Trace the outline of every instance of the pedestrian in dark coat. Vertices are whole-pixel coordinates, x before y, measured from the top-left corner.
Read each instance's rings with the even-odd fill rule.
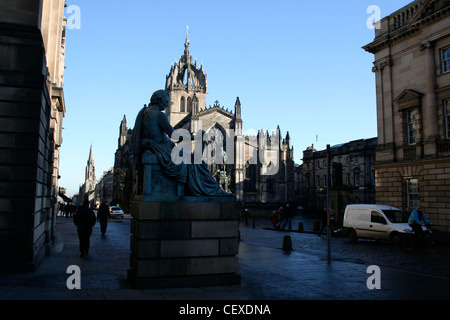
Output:
[[[92,233],[92,229],[96,222],[96,218],[95,214],[89,207],[89,201],[85,199],[83,206],[79,207],[73,217],[74,224],[76,225],[79,239],[80,243],[80,252],[81,252],[80,256],[83,258],[87,257],[89,251],[90,245],[90,237]]]
[[[321,221],[322,219],[321,228],[319,232],[318,231],[318,236],[322,236],[321,235],[323,232],[328,226],[328,215],[327,208],[325,205],[323,208],[323,212],[321,214]]]
[[[107,225],[109,221],[110,217],[110,207],[107,205],[105,200],[103,199],[98,211],[97,216],[98,221],[100,222],[102,237],[105,237],[106,235]]]

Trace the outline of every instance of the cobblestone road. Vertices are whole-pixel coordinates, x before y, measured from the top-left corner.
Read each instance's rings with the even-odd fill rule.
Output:
[[[424,248],[417,248],[412,251],[408,251],[402,247],[396,247],[390,242],[366,240],[359,239],[356,243],[350,243],[345,237],[339,236],[331,237],[331,258],[368,265],[377,265],[381,267],[397,269],[414,273],[432,275],[438,277],[450,278],[450,246],[441,246],[439,254],[430,252]],[[282,248],[284,236],[288,235],[291,236],[293,250],[299,252],[310,254],[317,255],[326,259],[327,255],[327,239],[323,234],[320,238],[317,234],[267,230],[262,231],[259,229],[272,227],[268,218],[256,218],[254,230],[252,220],[247,228],[241,224],[241,241],[252,242],[275,248]],[[313,220],[307,217],[297,216],[293,220],[292,225],[293,229],[297,229],[298,222],[303,222],[305,231],[313,231]]]

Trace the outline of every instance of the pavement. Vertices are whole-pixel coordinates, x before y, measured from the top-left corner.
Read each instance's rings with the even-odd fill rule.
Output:
[[[94,227],[89,258],[84,260],[79,255],[76,230],[70,218],[57,217],[56,232],[56,240],[49,255],[34,274],[0,274],[0,300],[6,301],[41,300],[137,300],[170,301],[239,301],[246,303],[257,301],[271,301],[328,300],[450,300],[450,277],[407,271],[381,265],[374,269],[368,268],[373,264],[356,262],[352,259],[343,257],[327,260],[326,244],[322,252],[299,249],[294,246],[292,251],[282,251],[283,241],[288,236],[304,238],[307,234],[269,230],[270,225],[269,218],[256,219],[254,228],[252,219],[249,226],[240,225],[239,272],[242,279],[240,285],[216,287],[154,289],[137,290],[132,288],[127,280],[127,272],[129,265],[130,218],[114,220],[109,223],[106,238],[101,237],[99,223]],[[81,289],[69,290],[67,285],[73,272],[68,272],[69,266],[78,266],[81,273]],[[294,222],[303,221],[305,230],[312,230],[312,220],[300,217]]]

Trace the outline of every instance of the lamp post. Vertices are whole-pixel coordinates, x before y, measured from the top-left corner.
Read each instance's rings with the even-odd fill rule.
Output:
[[[330,221],[331,207],[331,156],[330,145],[327,145],[327,199],[327,261],[331,263],[331,225]]]

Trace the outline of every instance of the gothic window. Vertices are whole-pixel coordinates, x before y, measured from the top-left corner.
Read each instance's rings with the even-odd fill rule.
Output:
[[[417,140],[418,117],[418,110],[414,108],[407,111],[407,141],[409,145],[413,145],[416,144]]]
[[[448,47],[441,50],[441,57],[442,73],[445,73],[450,71],[450,47]]]
[[[192,112],[192,98],[190,97],[188,97],[187,102],[187,111],[188,113]]]
[[[183,97],[181,97],[180,102],[180,112],[185,112],[185,98]]]
[[[446,138],[449,139],[450,139],[450,99],[448,99],[444,101],[444,109],[445,117],[444,121],[445,121],[446,134]]]
[[[244,190],[248,192],[255,192],[256,190],[256,174],[257,168],[255,164],[251,164],[247,162],[245,170]]]

